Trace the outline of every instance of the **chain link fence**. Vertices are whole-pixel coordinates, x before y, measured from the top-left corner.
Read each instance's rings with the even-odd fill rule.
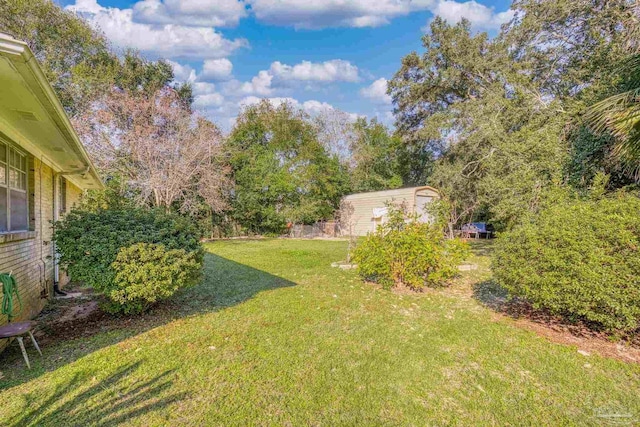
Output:
[[[310,225],[298,224],[294,224],[290,227],[286,237],[297,238],[329,238],[342,237],[343,235],[339,221],[323,221]]]

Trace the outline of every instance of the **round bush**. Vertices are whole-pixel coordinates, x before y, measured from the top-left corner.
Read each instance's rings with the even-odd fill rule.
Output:
[[[203,258],[203,251],[199,242],[197,229],[188,218],[159,210],[152,210],[133,208],[122,208],[118,209],[100,209],[96,211],[74,210],[67,214],[63,220],[54,225],[54,238],[60,257],[60,265],[66,269],[73,279],[84,282],[109,298],[113,291],[117,289],[116,274],[113,264],[121,250],[140,243],[145,243],[163,245],[166,251],[182,249],[201,267]],[[111,299],[109,311],[127,311],[116,301]]]
[[[496,244],[492,265],[496,281],[514,296],[524,298],[535,306],[569,318],[587,320],[605,329],[628,331],[639,327],[640,317],[640,198],[627,194],[618,194],[613,197],[590,200],[576,200],[560,203],[541,212],[533,221],[500,236]]]
[[[167,298],[174,294],[178,289],[194,285],[200,280],[202,267],[195,252],[188,253],[182,249],[167,250],[164,245],[141,243],[120,250],[112,266],[116,274],[113,288],[109,290],[108,298],[116,303],[115,310],[127,313],[140,312],[156,301]]]
[[[468,253],[468,247],[466,243],[458,239],[446,240],[442,230],[437,226],[416,222],[415,218],[406,220],[401,210],[391,210],[389,222],[367,236],[354,250],[353,259],[358,265],[359,274],[366,280],[381,284],[387,288],[402,284],[419,291],[426,286],[440,286],[458,274],[458,266]]]

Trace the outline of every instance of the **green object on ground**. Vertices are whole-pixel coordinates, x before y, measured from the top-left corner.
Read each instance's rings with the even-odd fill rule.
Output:
[[[22,306],[18,291],[17,290],[17,284],[14,276],[6,273],[0,273],[0,282],[2,285],[3,296],[2,301],[1,313],[7,316],[9,321],[16,317],[22,311]],[[14,297],[19,306],[18,312],[14,311]]]

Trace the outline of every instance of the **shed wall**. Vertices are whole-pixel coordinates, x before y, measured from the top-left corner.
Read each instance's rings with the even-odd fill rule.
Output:
[[[422,187],[412,187],[385,191],[355,194],[346,196],[344,200],[350,202],[354,208],[354,212],[352,217],[353,225],[353,234],[363,236],[370,232],[374,231],[373,209],[385,207],[387,203],[406,203],[409,212],[414,213],[416,208],[415,203],[415,195],[416,191],[421,189],[436,198],[440,197],[436,191]]]

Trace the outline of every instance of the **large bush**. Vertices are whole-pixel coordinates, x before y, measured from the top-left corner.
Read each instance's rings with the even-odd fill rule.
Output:
[[[55,224],[54,237],[60,257],[61,266],[76,280],[84,282],[109,298],[108,310],[114,312],[132,312],[141,310],[151,302],[170,296],[176,289],[191,284],[196,276],[194,271],[202,269],[203,251],[199,243],[197,229],[189,219],[163,211],[132,208],[118,208],[93,211],[75,210],[66,215],[63,220]],[[183,275],[172,272],[178,265],[187,269]],[[160,246],[140,246],[141,242]],[[143,282],[146,288],[143,292],[138,288]],[[155,268],[151,268],[150,262],[159,263]]]
[[[458,239],[445,239],[442,228],[435,225],[420,223],[414,218],[406,218],[403,208],[390,207],[389,221],[367,236],[355,249],[353,259],[358,265],[359,274],[365,279],[382,285],[388,288],[401,284],[405,285],[415,290],[420,290],[427,286],[438,286],[444,284],[458,273],[458,265],[467,256],[468,250],[467,244]]]
[[[500,236],[496,245],[492,266],[497,282],[509,291],[512,295],[526,299],[536,307],[546,309],[554,313],[595,323],[608,330],[633,330],[639,326],[640,316],[640,198],[627,194],[618,194],[613,197],[565,201],[546,208],[533,221]]]
[[[180,288],[196,284],[201,278],[202,265],[198,260],[197,252],[187,252],[182,249],[175,249],[167,250],[164,245],[144,243],[139,243],[120,250],[112,266],[116,274],[113,288],[109,290],[108,297],[116,303],[117,311],[128,313],[141,311],[158,300],[170,297]]]

